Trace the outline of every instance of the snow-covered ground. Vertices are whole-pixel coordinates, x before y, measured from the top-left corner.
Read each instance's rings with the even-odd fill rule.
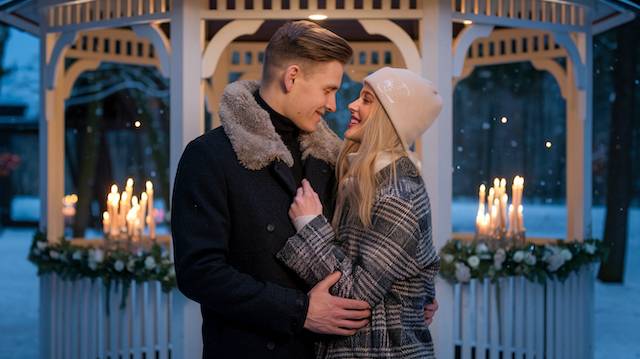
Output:
[[[0,232],[0,349],[0,359],[29,359],[38,357],[38,282],[35,268],[25,259],[34,229],[9,228]],[[625,284],[617,285],[596,283],[595,318],[595,359],[615,359],[640,358],[640,304],[640,264],[640,208],[631,209],[625,280]],[[530,236],[564,237],[566,210],[563,206],[538,206],[530,205],[525,207],[525,225]],[[453,231],[473,231],[476,207],[474,203],[456,202],[453,209]],[[593,208],[593,233],[595,237],[602,237],[605,212],[603,208]]]

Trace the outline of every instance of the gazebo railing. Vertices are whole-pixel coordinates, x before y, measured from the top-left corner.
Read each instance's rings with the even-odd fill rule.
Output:
[[[199,324],[198,320],[180,322],[192,323],[193,328],[179,328],[173,319],[175,314],[180,314],[181,309],[173,306],[180,303],[188,303],[177,290],[164,293],[159,282],[130,283],[127,296],[123,297],[123,286],[113,284],[107,289],[101,279],[65,280],[54,274],[40,276],[40,302],[41,338],[42,358],[84,359],[89,358],[111,359],[120,358],[177,358],[172,353],[176,336],[171,334],[183,334],[192,331],[199,332]],[[201,349],[195,348],[196,353]]]
[[[455,358],[541,358],[589,358],[593,356],[592,332],[593,328],[593,310],[594,276],[592,267],[585,267],[577,273],[572,274],[563,282],[556,280],[549,280],[544,284],[532,283],[522,276],[503,278],[494,283],[487,279],[481,280],[474,279],[467,283],[452,285],[454,304],[453,338]]]

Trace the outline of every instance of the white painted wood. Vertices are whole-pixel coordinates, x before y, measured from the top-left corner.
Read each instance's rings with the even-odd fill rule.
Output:
[[[145,304],[143,301],[143,283],[134,282],[132,285],[131,292],[133,306],[132,321],[132,353],[134,359],[142,359],[143,331],[144,325],[143,308]]]
[[[214,75],[220,59],[225,50],[233,40],[243,35],[250,35],[255,33],[264,22],[263,20],[236,20],[227,24],[221,29],[216,34],[209,42],[207,45],[202,58],[201,78],[205,79]]]
[[[423,12],[420,24],[419,40],[422,63],[421,74],[433,82],[443,99],[443,109],[438,118],[428,131],[421,138],[422,145],[418,152],[422,159],[423,174],[429,193],[432,210],[433,236],[436,248],[440,249],[451,236],[452,158],[452,84],[451,53],[452,44],[451,6],[449,1],[443,0],[423,1]],[[440,309],[432,324],[434,328],[433,335],[435,346],[436,357],[447,358],[453,356],[452,317],[453,309],[451,305],[453,301],[451,289],[446,289],[445,283],[439,280],[435,283]]]
[[[453,54],[453,66],[452,70],[454,78],[462,75],[465,59],[466,59],[468,50],[472,43],[477,39],[489,36],[493,30],[493,25],[474,24],[465,27],[456,37],[453,43],[452,56]]]
[[[154,330],[156,323],[153,316],[154,307],[155,303],[153,294],[150,287],[150,283],[146,282],[148,283],[144,283],[143,297],[144,307],[144,351],[146,358],[155,358],[155,339]]]
[[[156,316],[157,320],[157,346],[159,353],[159,359],[168,359],[168,353],[169,333],[168,327],[169,323],[168,314],[168,297],[162,291],[160,282],[155,282],[155,293],[157,300]]]
[[[463,309],[462,300],[462,284],[453,284],[453,308],[456,308],[453,313],[453,344],[456,345],[463,343],[462,313],[462,307]]]
[[[148,39],[153,45],[154,51],[159,60],[159,68],[161,72],[165,77],[169,77],[171,69],[170,65],[171,59],[171,45],[169,40],[160,27],[160,23],[152,23],[148,24],[134,25],[131,29],[140,37]]]
[[[201,79],[202,59],[204,40],[204,23],[201,19],[201,13],[208,8],[208,2],[204,0],[174,0],[171,21],[171,47],[172,51],[170,93],[170,115],[171,119],[170,144],[170,192],[173,188],[173,183],[179,159],[184,149],[189,142],[204,132],[204,93]]]
[[[472,316],[470,315],[474,312],[475,298],[472,294],[471,291],[473,287],[473,283],[471,282],[461,287],[461,298],[462,302],[461,311],[461,333],[462,343],[461,347],[462,351],[462,359],[471,359],[471,348],[473,344],[473,331],[475,328]]]
[[[202,319],[199,304],[187,298],[178,291],[174,290],[172,297],[172,316],[171,335],[172,357],[177,358],[197,358],[202,356],[202,348],[203,348],[201,331]]]
[[[593,54],[592,47],[592,37],[584,34],[575,34],[573,38],[576,44],[576,50],[580,52],[580,56],[584,61],[581,70],[577,69],[574,61],[567,62],[567,69],[568,77],[576,80],[568,86],[569,94],[566,102],[567,110],[567,163],[566,167],[567,175],[567,239],[573,239],[582,240],[592,235],[591,211],[592,173],[591,147],[592,139],[592,108],[593,90],[592,77],[584,75],[592,73]],[[580,75],[582,80],[578,80]]]
[[[390,20],[357,20],[369,34],[376,34],[384,36],[391,40],[399,50],[403,57],[407,69],[421,75],[423,71],[419,52],[414,42],[411,38],[401,27]]]

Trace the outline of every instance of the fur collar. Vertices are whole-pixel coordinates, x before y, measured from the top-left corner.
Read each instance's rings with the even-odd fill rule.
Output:
[[[293,165],[293,157],[275,130],[268,113],[261,108],[256,101],[253,94],[259,87],[259,81],[238,81],[227,85],[222,96],[219,113],[222,125],[241,164],[251,170],[260,170],[276,160],[281,160],[291,168]],[[304,133],[299,138],[303,161],[309,156],[325,161],[334,167],[341,147],[341,141],[338,136],[329,129],[325,122],[321,121],[316,131],[312,133]]]

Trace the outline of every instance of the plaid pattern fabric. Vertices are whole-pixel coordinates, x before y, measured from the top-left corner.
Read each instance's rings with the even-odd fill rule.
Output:
[[[434,281],[439,269],[439,258],[432,242],[430,205],[424,182],[409,159],[404,157],[397,161],[397,180],[392,182],[390,165],[376,174],[383,180],[376,196],[372,211],[372,225],[366,229],[357,221],[342,218],[336,235],[332,227],[323,216],[318,216],[288,241],[276,256],[308,282],[313,285],[335,271],[343,272],[340,281],[331,289],[334,295],[368,301],[373,309],[369,325],[350,337],[331,337],[317,344],[317,358],[433,358],[434,354],[431,336],[424,319],[424,305],[435,297]]]

